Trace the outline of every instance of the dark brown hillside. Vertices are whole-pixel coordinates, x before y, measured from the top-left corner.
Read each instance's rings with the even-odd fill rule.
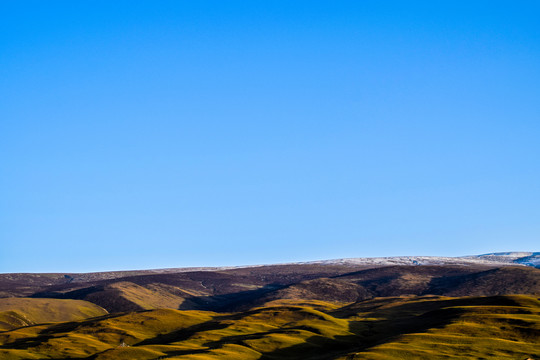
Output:
[[[476,296],[518,294],[540,294],[540,269],[529,267],[504,267],[475,273],[471,274],[437,278],[433,279],[429,290],[431,294],[443,294],[447,296]]]
[[[362,266],[307,264],[295,264],[229,269],[221,271],[199,271],[171,273],[128,274],[131,276],[85,282],[76,281],[64,276],[45,274],[26,277],[22,274],[10,274],[9,280],[5,275],[0,277],[6,287],[1,290],[10,297],[30,293],[33,297],[87,300],[103,307],[110,312],[117,312],[161,308],[210,310],[215,311],[228,311],[236,309],[245,309],[279,299],[296,299],[328,301],[337,303],[350,302],[376,297],[431,294],[453,296],[484,296],[504,294],[540,294],[540,269],[522,266],[510,266],[495,268],[491,266],[433,265],[400,265],[369,268]]]
[[[365,270],[342,275],[338,276],[337,278],[355,283],[360,285],[367,289],[375,295],[380,297],[391,296],[398,296],[408,294],[418,295],[431,293],[431,284],[433,279],[464,276],[465,275],[478,273],[486,270],[486,267],[454,266],[444,266],[434,265],[432,266],[391,266]]]
[[[65,284],[68,280],[61,274],[39,274],[17,273],[10,274],[0,274],[0,298],[11,297],[22,297],[31,295],[40,289],[44,289],[51,286]]]
[[[248,302],[241,302],[229,304],[229,310],[247,309],[251,306],[261,306],[269,302],[280,299],[313,300],[336,302],[353,302],[378,297],[413,295],[478,296],[485,296],[507,294],[536,294],[540,293],[538,286],[540,282],[540,270],[530,267],[508,267],[497,269],[482,267],[458,266],[437,266],[394,266],[363,270],[337,276],[333,278],[321,278],[303,281],[280,288],[265,294]]]
[[[237,302],[230,305],[228,309],[232,311],[243,310],[258,306],[262,306],[276,300],[317,300],[338,303],[349,303],[373,298],[374,294],[370,292],[360,285],[339,279],[319,278],[301,282],[276,289],[256,298],[249,302]]]
[[[322,300],[336,302],[353,302],[372,298],[373,294],[360,285],[349,282],[339,279],[320,278],[306,281],[291,285],[283,289],[275,291],[272,295],[275,299],[293,299]]]
[[[249,303],[269,292],[304,280],[343,274],[362,267],[313,265],[278,265],[259,267],[234,269],[222,271],[200,271],[173,273],[137,275],[119,278],[87,282],[65,282],[44,287],[39,286],[39,291],[33,293],[32,297],[42,297],[68,299],[79,299],[93,302],[105,308],[110,312],[129,311],[164,307],[171,308],[215,310],[224,310],[230,307],[234,307],[241,303]],[[116,285],[120,283],[131,285],[127,286]]]
[[[378,297],[408,295],[423,295],[430,294],[452,296],[486,296],[508,294],[540,294],[540,270],[532,267],[511,266],[496,268],[457,266],[437,266],[395,266],[364,270],[339,276],[337,278],[353,282],[362,286]]]

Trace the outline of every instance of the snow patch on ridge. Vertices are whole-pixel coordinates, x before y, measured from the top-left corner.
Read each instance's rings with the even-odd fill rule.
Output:
[[[297,264],[319,264],[352,265],[382,266],[399,265],[494,265],[499,266],[518,265],[540,267],[540,252],[507,252],[503,253],[493,253],[480,255],[457,257],[419,256],[373,257],[375,258],[348,258],[325,260],[294,263]]]

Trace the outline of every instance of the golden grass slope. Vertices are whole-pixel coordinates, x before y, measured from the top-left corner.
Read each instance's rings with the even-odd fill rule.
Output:
[[[76,290],[69,293],[76,298],[82,299],[97,304],[112,313],[121,312],[147,310],[163,308],[177,309],[181,306],[192,307],[190,298],[201,295],[197,293],[184,290],[178,287],[160,283],[151,283],[141,286],[129,281],[119,281],[103,286],[95,286]]]
[[[301,304],[288,300],[238,313],[217,313],[205,311],[162,309],[110,315],[89,319],[54,324],[30,326],[0,333],[0,359],[85,359],[89,360],[126,359],[156,360],[161,359],[258,359],[262,360],[283,359],[508,359],[540,358],[540,302],[535,296],[509,296],[452,298],[435,296],[380,298],[342,306],[306,301]]]
[[[410,302],[405,302],[401,305],[393,304],[381,304],[377,310],[367,314],[381,316],[380,321],[375,322],[368,337],[372,337],[375,345],[337,358],[341,360],[366,359],[379,360],[406,359],[540,359],[540,302],[537,297],[514,295],[508,296],[465,298],[425,298]]]
[[[177,309],[186,299],[163,290],[166,285],[158,284],[151,284],[146,287],[143,287],[130,282],[118,282],[110,285],[110,288],[119,291],[122,297],[138,306],[142,309],[147,310],[161,308],[168,308]]]
[[[93,317],[100,316],[108,314],[106,310],[97,305],[86,301],[78,300],[45,299],[29,298],[4,298],[0,300],[0,330],[8,330],[20,327],[42,323],[73,321]]]

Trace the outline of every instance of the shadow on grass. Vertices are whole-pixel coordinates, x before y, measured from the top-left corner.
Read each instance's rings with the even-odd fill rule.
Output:
[[[385,343],[400,336],[407,334],[427,331],[428,329],[441,328],[450,323],[463,312],[459,309],[441,309],[441,305],[428,307],[424,310],[419,309],[417,304],[405,304],[400,306],[396,306],[384,314],[377,312],[365,314],[367,318],[384,316],[381,320],[349,321],[349,331],[353,335],[340,335],[332,338],[316,335],[309,338],[303,343],[263,354],[259,360],[296,359],[334,359],[345,356],[354,360],[354,353],[365,351],[371,347]]]
[[[198,296],[188,298],[189,302],[186,302],[180,305],[179,310],[189,310],[193,309],[192,303],[196,305],[199,309],[204,310],[220,312],[225,312],[237,310],[237,307],[243,304],[247,304],[273,291],[283,288],[285,286],[278,284],[269,284],[257,289],[242,291],[229,294],[218,295]]]
[[[434,299],[425,303],[409,303],[393,306],[387,309],[373,308],[369,302],[364,306],[374,311],[362,312],[365,317],[381,318],[380,320],[350,321],[348,330],[352,335],[342,335],[331,338],[322,335],[319,329],[314,326],[298,325],[287,326],[263,332],[226,336],[214,341],[209,341],[203,344],[204,349],[178,350],[167,352],[167,357],[174,356],[209,353],[213,350],[220,348],[227,344],[233,344],[250,348],[248,341],[260,339],[272,334],[280,334],[296,336],[299,331],[312,333],[302,344],[263,353],[259,360],[304,359],[333,359],[344,356],[351,356],[352,360],[355,353],[364,351],[369,348],[389,341],[397,337],[410,333],[423,332],[429,329],[444,327],[462,314],[463,310],[450,307],[460,305],[460,301],[443,301]],[[243,313],[220,316],[213,320],[139,342],[136,346],[145,345],[168,344],[185,340],[201,332],[223,329],[231,325],[232,321],[265,310],[256,309]],[[335,315],[342,317],[355,314],[355,308],[349,308],[336,311]]]
[[[40,331],[37,336],[20,338],[8,343],[1,345],[0,349],[26,349],[38,346],[46,342],[50,339],[56,337],[58,333],[68,333],[86,325],[90,325],[101,320],[119,317],[125,315],[125,313],[118,313],[116,314],[109,314],[84,320],[57,323],[53,323],[46,328]],[[31,326],[41,326],[44,324],[37,324]],[[18,328],[17,329],[27,328],[29,326]],[[9,331],[15,331],[16,329],[12,329]]]
[[[366,318],[373,317],[381,320],[355,321],[349,321],[349,331],[354,335],[338,336],[332,338],[317,336],[310,337],[304,343],[263,354],[259,360],[296,359],[335,359],[343,356],[349,359],[355,359],[355,353],[362,352],[370,348],[393,340],[401,336],[408,334],[425,332],[430,329],[442,328],[459,318],[466,310],[457,307],[462,306],[512,306],[517,305],[513,300],[503,296],[485,297],[441,300],[435,297],[431,300],[427,298],[421,302],[407,303],[386,308],[375,300],[353,304],[333,312],[333,316],[344,316],[354,313],[354,308],[358,307],[368,312],[360,311]]]

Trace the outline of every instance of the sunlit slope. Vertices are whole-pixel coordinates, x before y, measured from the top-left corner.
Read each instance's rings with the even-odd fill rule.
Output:
[[[102,285],[96,285],[67,292],[53,294],[51,297],[86,300],[102,307],[111,313],[147,310],[163,308],[177,309],[182,306],[189,307],[193,307],[190,299],[200,294],[196,292],[182,289],[178,287],[162,283],[150,283],[143,286],[127,281],[117,281]],[[36,298],[49,297],[42,293],[34,294]]]
[[[5,298],[0,300],[0,330],[7,330],[30,325],[53,322],[61,322],[77,320],[99,316],[107,314],[104,309],[92,303],[86,301],[78,300],[45,299],[23,298]]]
[[[111,315],[90,319],[50,325],[32,326],[0,333],[0,359],[61,359],[72,358],[101,360],[106,359],[287,359],[480,359],[524,359],[540,357],[540,303],[535,296],[511,296],[452,298],[430,296],[416,297],[379,298],[343,306],[317,301],[306,301],[297,304],[292,300],[276,300],[272,305],[237,313],[222,314],[204,311],[184,311],[165,309]]]
[[[373,322],[369,334],[365,333],[365,340],[375,346],[366,346],[360,351],[355,351],[337,359],[341,360],[364,359],[500,359],[523,359],[540,357],[540,303],[537,297],[515,295],[508,296],[465,298],[425,298],[420,300],[395,302],[390,304],[385,304],[389,299],[368,301],[351,307],[361,311],[361,307],[378,306],[367,316],[380,316],[377,321]],[[363,326],[365,322],[359,321],[356,326]]]
[[[96,291],[84,296],[84,299],[100,305],[112,312],[146,310],[162,308],[166,308],[177,309],[186,301],[185,296],[192,296],[189,293],[165,284],[148,284],[144,287],[131,282],[121,281],[105,286],[101,291]]]

